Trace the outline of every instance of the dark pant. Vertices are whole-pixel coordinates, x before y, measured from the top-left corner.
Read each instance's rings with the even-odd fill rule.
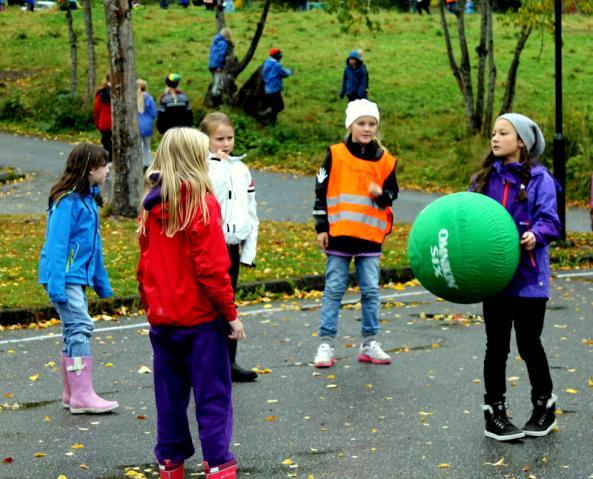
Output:
[[[270,109],[270,113],[268,113],[268,118],[272,123],[276,123],[277,116],[280,112],[284,110],[284,103],[281,92],[270,94],[265,94],[265,106]]]
[[[232,387],[225,333],[222,318],[190,328],[158,327],[150,327],[150,338],[153,349],[154,388],[157,414],[157,441],[154,454],[161,465],[167,458],[175,464],[181,463],[194,454],[194,448],[190,433],[187,412],[192,388],[194,392],[196,415],[203,458],[212,466],[217,466],[233,459],[230,449],[233,416],[231,395]]]
[[[229,270],[229,273],[232,284],[233,291],[236,292],[239,274],[240,262],[240,245],[238,244],[230,245],[232,244],[226,244],[231,262],[231,266]],[[233,363],[236,361],[237,348],[238,344],[236,339],[231,339],[227,337],[227,343],[230,362]],[[232,329],[227,322],[227,336],[231,333]]]
[[[112,162],[112,132],[110,131],[102,131],[101,134],[101,143],[103,147],[109,154],[109,158],[108,162]]]
[[[514,325],[518,350],[521,358],[525,361],[532,389],[531,398],[550,397],[553,389],[547,358],[540,339],[543,328],[547,300],[543,298],[526,298],[498,296],[483,303],[483,311],[486,329],[487,344],[484,362],[485,402],[490,404],[504,400],[504,396],[506,392],[506,362],[510,349],[511,331]]]
[[[430,0],[419,0],[421,1],[417,1],[416,5],[417,9],[417,11],[421,16],[423,9],[428,14],[430,14],[430,10],[429,8],[430,4]]]

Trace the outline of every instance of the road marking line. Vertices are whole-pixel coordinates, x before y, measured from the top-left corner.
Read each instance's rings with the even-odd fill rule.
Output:
[[[555,276],[558,278],[579,277],[582,277],[593,276],[593,272],[582,272],[580,273],[573,273],[559,274]]]
[[[63,337],[61,333],[17,339],[0,340],[0,345],[22,343],[54,339]],[[150,326],[147,322],[114,326],[94,329],[93,335],[104,333],[104,332],[138,328],[145,328]],[[267,313],[286,311],[286,308],[271,308],[267,309],[262,308],[254,310],[241,312],[240,316],[256,316],[260,314]],[[396,293],[381,295],[381,300],[395,298],[428,294],[428,291],[416,291],[418,292]],[[319,303],[302,304],[301,309],[312,309],[320,306]],[[359,299],[348,300],[342,301],[342,305],[354,304],[360,301]]]

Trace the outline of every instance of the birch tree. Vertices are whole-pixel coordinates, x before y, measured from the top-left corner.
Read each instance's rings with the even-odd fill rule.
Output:
[[[137,217],[142,191],[142,161],[140,139],[138,129],[135,83],[135,61],[131,23],[131,12],[128,0],[104,0],[107,27],[112,88],[111,92],[112,110],[112,137],[113,147],[112,156],[114,180],[114,189],[112,205],[113,214],[128,217]]]

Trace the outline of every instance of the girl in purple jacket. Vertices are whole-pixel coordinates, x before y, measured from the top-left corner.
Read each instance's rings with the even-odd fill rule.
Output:
[[[501,203],[512,216],[519,231],[521,252],[520,263],[509,285],[497,296],[484,301],[483,310],[487,341],[484,363],[485,403],[482,407],[485,418],[485,435],[499,441],[513,440],[526,436],[546,436],[555,426],[555,404],[557,397],[554,392],[547,358],[540,339],[543,328],[546,305],[549,295],[550,274],[549,243],[560,236],[561,227],[556,207],[556,182],[547,169],[537,162],[545,147],[544,137],[537,124],[524,115],[510,113],[500,116],[495,122],[491,142],[492,150],[484,160],[481,169],[474,177],[470,189],[484,194]],[[526,364],[531,385],[532,415],[522,429],[513,425],[507,416],[505,404],[506,380],[506,363],[510,348],[511,332],[514,325],[518,350]]]

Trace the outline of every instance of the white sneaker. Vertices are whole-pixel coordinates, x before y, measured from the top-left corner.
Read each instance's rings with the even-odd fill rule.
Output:
[[[361,362],[369,362],[373,364],[391,364],[391,357],[386,353],[382,350],[380,343],[375,340],[371,340],[367,345],[362,344],[359,351],[358,360]]]
[[[335,349],[329,344],[325,342],[322,342],[319,347],[316,355],[314,359],[314,366],[317,368],[327,368],[332,367],[335,363]]]

